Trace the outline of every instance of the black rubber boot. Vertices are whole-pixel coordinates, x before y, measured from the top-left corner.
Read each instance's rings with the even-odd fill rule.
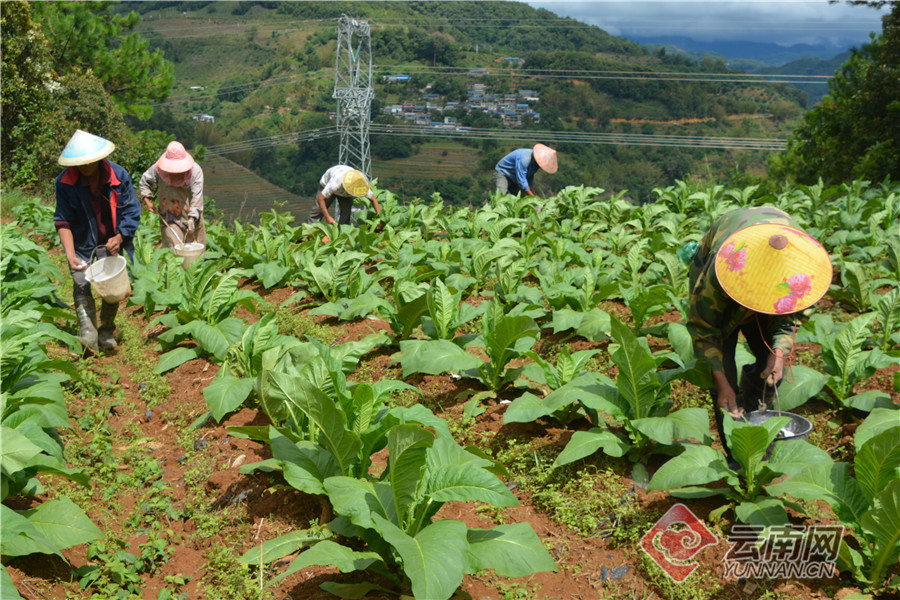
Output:
[[[78,322],[79,332],[78,336],[85,350],[89,350],[95,354],[98,353],[98,331],[96,325],[96,309],[94,299],[91,295],[74,295],[73,301]]]
[[[102,302],[100,313],[100,325],[98,333],[98,340],[100,349],[107,351],[115,350],[118,345],[115,338],[115,318],[119,307],[118,303],[113,304]]]

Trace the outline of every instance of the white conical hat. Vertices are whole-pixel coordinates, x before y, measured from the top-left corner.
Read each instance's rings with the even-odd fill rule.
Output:
[[[63,166],[71,166],[86,165],[104,158],[113,152],[115,145],[110,141],[82,130],[76,130],[63,150],[58,160],[59,164]]]

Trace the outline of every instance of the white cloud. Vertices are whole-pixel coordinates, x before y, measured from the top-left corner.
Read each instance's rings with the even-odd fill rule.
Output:
[[[601,28],[614,35],[628,36],[634,35],[683,36],[701,40],[742,40],[780,43],[785,46],[799,43],[846,42],[856,46],[869,40],[869,31],[881,32],[881,17],[889,8],[878,10],[864,6],[853,6],[845,3],[831,4],[825,0],[813,1],[802,0],[771,2],[743,0],[696,0],[688,2],[669,0],[616,1],[592,0],[579,1],[563,0],[534,0],[527,3],[535,7],[545,8],[562,16],[568,16]]]

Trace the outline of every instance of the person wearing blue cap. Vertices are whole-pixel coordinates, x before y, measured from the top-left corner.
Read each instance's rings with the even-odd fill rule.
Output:
[[[124,167],[105,159],[116,147],[111,141],[77,129],[57,161],[66,168],[55,180],[56,204],[54,220],[73,280],[73,297],[79,329],[79,337],[84,347],[96,353],[100,349],[108,351],[116,349],[115,330],[115,317],[120,305],[102,302],[98,329],[96,308],[89,281],[85,279],[85,271],[93,257],[101,258],[117,255],[124,250],[133,259],[133,238],[139,226],[141,210],[130,176]]]

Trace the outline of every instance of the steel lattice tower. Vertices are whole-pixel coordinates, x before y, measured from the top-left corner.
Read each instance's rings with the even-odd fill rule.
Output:
[[[371,178],[371,165],[369,141],[370,108],[374,92],[372,85],[372,64],[370,27],[368,22],[352,19],[345,14],[339,18],[336,58],[335,81],[333,96],[337,101],[336,121],[340,137],[339,163],[357,168]]]

